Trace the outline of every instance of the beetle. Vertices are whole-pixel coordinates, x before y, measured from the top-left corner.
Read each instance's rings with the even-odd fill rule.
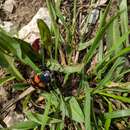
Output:
[[[41,74],[37,75],[39,74],[34,75],[33,82],[32,82],[34,86],[36,86],[40,88],[45,88],[48,84],[49,86],[49,84],[51,81],[52,74],[51,73],[49,70],[47,70],[43,71]]]

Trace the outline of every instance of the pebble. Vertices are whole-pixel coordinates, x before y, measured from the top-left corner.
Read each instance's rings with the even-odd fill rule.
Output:
[[[15,6],[15,1],[13,0],[6,0],[3,6],[3,9],[8,12],[11,13],[12,13]]]
[[[10,21],[4,21],[0,23],[0,27],[6,31],[6,32],[10,32],[13,26],[13,23]]]

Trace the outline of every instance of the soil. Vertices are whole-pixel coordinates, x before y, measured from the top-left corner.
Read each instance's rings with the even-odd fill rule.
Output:
[[[44,4],[43,0],[15,0],[15,3],[14,8],[12,13],[6,12],[1,8],[0,19],[3,21],[9,21],[13,22],[16,26],[20,28],[28,23],[36,13],[39,9],[39,8],[43,6]],[[4,0],[2,0],[4,1],[3,3],[3,5],[5,1]],[[2,5],[2,2],[1,3]]]

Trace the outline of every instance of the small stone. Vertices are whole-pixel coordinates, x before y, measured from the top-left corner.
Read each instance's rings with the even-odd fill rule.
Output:
[[[13,124],[17,122],[17,123],[25,120],[24,115],[23,114],[19,114],[12,110],[11,110],[7,116],[5,117],[4,121],[7,125],[9,127]]]
[[[12,13],[15,6],[15,1],[13,0],[9,0],[5,1],[5,2],[3,6],[3,9],[8,12],[11,13]]]
[[[4,29],[5,31],[10,32],[13,26],[13,23],[9,21],[3,21],[2,25],[1,23],[0,26],[0,27]]]
[[[88,23],[92,25],[95,25],[98,19],[99,15],[99,9],[95,9],[97,8],[93,9],[90,16],[89,21]]]
[[[98,2],[98,6],[102,6],[106,4],[108,0],[99,0]]]
[[[7,94],[8,94],[4,87],[0,86],[0,103],[3,102],[5,102],[7,99]]]

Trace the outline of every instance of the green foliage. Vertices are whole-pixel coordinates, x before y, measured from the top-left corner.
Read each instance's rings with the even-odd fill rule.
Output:
[[[32,47],[26,44],[29,44],[21,40],[20,41],[11,37],[8,35],[2,30],[0,30],[0,44],[1,54],[2,52],[4,53],[13,56],[11,57],[16,57],[23,63],[28,65],[33,68],[35,72],[38,73],[40,72],[40,70],[33,62],[30,58],[31,57],[28,57],[33,55],[28,55],[29,51],[33,49],[30,48]],[[5,64],[7,63],[4,64],[9,65],[10,63]],[[2,59],[2,62],[4,59],[6,58]],[[32,51],[31,51],[32,53],[34,52]],[[27,50],[28,47],[28,52]]]
[[[120,110],[106,113],[104,115],[106,119],[111,119],[115,118],[126,117],[130,115],[130,110],[128,109],[126,110]]]
[[[14,58],[10,56],[7,56],[9,55],[2,53],[4,52],[0,52],[0,57],[1,63],[0,64],[4,69],[4,67],[8,68],[9,72],[10,72],[19,80],[24,80],[23,76],[22,75],[18,70],[14,64]]]
[[[5,77],[0,79],[0,86],[1,86],[5,83],[9,81],[14,80],[16,78],[13,76],[7,76]]]
[[[15,124],[9,129],[16,130],[27,130],[35,128],[37,125],[37,123],[30,121],[25,121],[17,124]]]
[[[84,122],[84,116],[82,111],[77,101],[74,97],[73,97],[69,99],[68,102],[67,106],[68,110],[67,111],[67,115],[73,120],[77,122],[81,122],[80,123]]]
[[[79,73],[80,73],[83,67],[83,64],[79,64],[70,66],[63,66],[60,64],[55,60],[48,60],[47,65],[47,66],[50,70],[55,71],[62,72],[66,74]]]
[[[37,96],[43,96],[45,103],[42,112],[38,112],[29,110],[27,105],[30,100],[31,96],[23,101],[25,101],[23,106],[26,106],[27,110],[24,111],[27,118],[27,120],[11,126],[10,129],[22,130],[35,129],[35,130],[39,129],[44,130],[47,126],[54,130],[59,130],[68,128],[69,129],[86,129],[84,130],[96,129],[109,130],[114,121],[118,118],[124,119],[130,115],[129,105],[125,105],[130,103],[129,95],[130,89],[130,83],[123,77],[130,72],[129,65],[125,65],[128,60],[130,49],[128,38],[130,32],[128,29],[127,13],[126,11],[127,7],[126,0],[119,1],[119,9],[115,14],[108,19],[112,4],[112,0],[110,0],[105,10],[101,10],[98,29],[97,30],[95,36],[85,39],[83,35],[86,35],[84,30],[89,30],[89,25],[88,23],[90,14],[84,19],[85,23],[82,30],[79,26],[77,30],[78,22],[77,23],[78,13],[77,8],[78,10],[77,0],[74,0],[72,5],[72,14],[69,18],[63,14],[60,7],[63,1],[59,0],[58,1],[46,0],[50,15],[52,24],[50,29],[43,20],[39,19],[37,23],[40,32],[41,46],[41,50],[39,54],[35,53],[32,48],[31,45],[19,39],[11,37],[2,30],[0,30],[0,66],[6,68],[11,75],[4,78],[0,79],[0,86],[7,82],[14,79],[19,80],[25,80],[22,74],[16,66],[16,62],[20,62],[20,64],[30,66],[34,72],[41,74],[41,70],[36,65],[36,61],[38,61],[38,65],[52,72],[54,75],[49,83],[48,91],[44,90],[39,92],[41,93]],[[23,90],[31,84],[24,82],[13,84],[15,91],[19,90]],[[75,40],[76,34],[79,29],[78,40]],[[97,3],[91,2],[91,6]],[[76,94],[72,94],[74,90],[76,90]],[[65,63],[61,62],[64,58]],[[126,123],[130,123],[127,120]],[[63,30],[59,29],[63,28]]]

